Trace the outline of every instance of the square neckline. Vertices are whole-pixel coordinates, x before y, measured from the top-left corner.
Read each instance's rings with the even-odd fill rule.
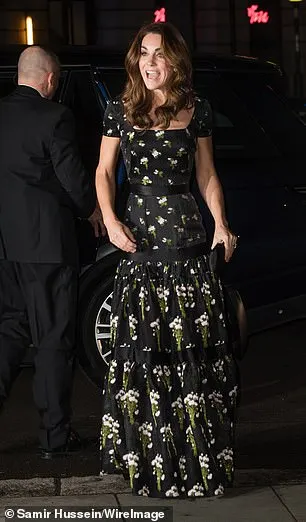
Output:
[[[174,132],[185,131],[189,131],[189,128],[192,124],[195,118],[196,108],[196,101],[198,100],[195,100],[195,103],[193,113],[187,126],[183,128],[173,129],[164,129],[160,128],[152,129],[153,128],[147,129],[142,129],[135,127],[130,124],[131,128],[136,131],[141,132],[149,132],[147,131],[154,132]]]

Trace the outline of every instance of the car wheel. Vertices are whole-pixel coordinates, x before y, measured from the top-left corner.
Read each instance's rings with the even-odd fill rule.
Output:
[[[90,269],[90,273],[85,275],[84,279],[81,278],[78,320],[78,332],[77,336],[78,344],[78,360],[87,377],[96,385],[102,389],[105,374],[111,353],[110,344],[110,320],[111,304],[115,272],[118,260],[118,256],[107,256],[110,258],[103,259],[97,263]]]

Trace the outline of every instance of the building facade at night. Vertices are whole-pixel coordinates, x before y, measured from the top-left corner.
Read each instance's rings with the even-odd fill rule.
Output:
[[[173,23],[182,31],[192,51],[196,53],[211,53],[247,55],[273,61],[281,65],[288,74],[290,93],[294,94],[297,71],[302,76],[306,58],[306,0],[295,3],[285,0],[184,0],[180,2],[174,0],[0,0],[0,47],[26,44],[26,18],[31,17],[33,21],[34,43],[51,46],[57,49],[68,44],[92,46],[106,50],[125,51],[138,28],[144,23],[164,19]],[[297,64],[295,47],[296,29],[293,17],[294,7],[298,5],[301,44],[301,67]],[[306,78],[303,87],[304,95],[306,91]]]

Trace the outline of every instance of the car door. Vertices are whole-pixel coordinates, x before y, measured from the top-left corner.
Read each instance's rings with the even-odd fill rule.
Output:
[[[195,75],[196,90],[200,95],[209,99],[213,110],[215,162],[224,190],[228,217],[231,228],[240,236],[237,249],[227,271],[226,277],[238,287],[248,308],[262,307],[275,304],[275,314],[279,312],[278,303],[304,293],[306,238],[297,224],[299,220],[305,221],[305,209],[300,200],[298,205],[293,192],[289,186],[288,159],[268,128],[262,126],[256,110],[252,111],[241,94],[244,89],[242,76],[240,76],[240,93],[234,90],[231,81],[227,81],[226,74],[197,71]],[[269,117],[269,104],[264,109]],[[282,129],[283,133],[289,132],[284,125]],[[206,218],[210,228],[211,224],[206,212]]]
[[[16,87],[15,79],[16,73],[16,68],[6,68],[0,67],[0,98],[4,97],[10,94]]]

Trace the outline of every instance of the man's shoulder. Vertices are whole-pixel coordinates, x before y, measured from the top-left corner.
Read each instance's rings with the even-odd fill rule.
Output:
[[[55,101],[49,100],[45,98],[38,98],[40,99],[36,99],[40,106],[42,111],[46,111],[45,112],[55,116],[62,117],[63,115],[67,115],[68,116],[72,114],[70,109],[66,106],[62,104]]]
[[[57,102],[40,96],[35,97],[25,96],[20,96],[20,94],[17,90],[4,97],[0,99],[0,107],[3,107],[13,105],[18,106],[18,110],[27,109],[37,112],[56,117],[62,117],[63,115],[68,117],[72,116],[72,112],[68,107]]]
[[[66,106],[54,101],[43,98],[39,99],[36,105],[36,114],[40,120],[53,127],[55,127],[62,122],[73,124],[74,120],[73,114],[71,110]]]

